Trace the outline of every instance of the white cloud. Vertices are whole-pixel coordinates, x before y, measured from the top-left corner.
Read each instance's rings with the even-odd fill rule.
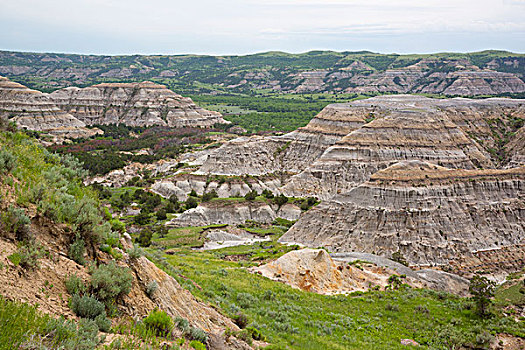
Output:
[[[516,40],[525,30],[525,0],[297,0],[183,0],[48,0],[44,1],[24,0],[0,0],[2,9],[0,16],[0,49],[11,49],[16,42],[16,47],[31,50],[34,41],[51,48],[59,41],[64,43],[54,50],[68,50],[67,40],[72,37],[77,39],[70,46],[75,48],[84,43],[87,51],[98,52],[97,47],[119,47],[118,42],[129,52],[205,52],[212,51],[221,53],[255,51],[277,48],[292,50],[304,50],[320,48],[343,48],[350,43],[363,46],[362,37],[374,38],[376,50],[390,47],[392,35],[408,37],[426,35],[430,44],[435,38],[453,33],[477,35],[480,39],[486,34],[488,38],[498,34],[500,39],[493,41],[523,51],[525,38]],[[412,52],[420,51],[414,42]],[[368,49],[368,47],[353,47],[350,49]],[[487,46],[492,43],[487,39]]]

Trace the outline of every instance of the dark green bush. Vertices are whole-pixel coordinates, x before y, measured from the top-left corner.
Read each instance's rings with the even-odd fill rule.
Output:
[[[233,319],[235,323],[239,328],[244,329],[249,324],[249,320],[247,316],[243,313],[240,312],[236,314]]]
[[[99,266],[93,273],[91,279],[91,289],[97,299],[103,302],[107,305],[110,305],[118,298],[129,293],[131,289],[133,278],[131,271],[127,268],[121,267],[117,265],[112,261],[108,264]]]
[[[189,209],[196,208],[198,205],[198,200],[194,197],[191,196],[186,200],[185,205],[186,210]]]
[[[139,243],[139,245],[143,247],[147,247],[151,245],[152,235],[153,237],[153,232],[148,228],[143,228],[145,229],[141,230],[139,236],[136,240],[137,243]]]
[[[202,197],[202,201],[205,202],[209,201],[214,198],[218,198],[218,195],[216,191],[214,190],[209,191],[211,192],[205,192]]]
[[[274,201],[279,207],[287,203],[288,201],[288,197],[287,197],[283,194],[280,195],[275,197],[274,200]]]
[[[198,197],[198,195],[194,189],[193,188],[189,194],[190,197]]]
[[[167,218],[167,213],[165,209],[160,209],[155,213],[156,218],[160,221],[168,219]]]
[[[270,199],[274,198],[274,195],[270,190],[266,189],[262,191],[262,194],[265,198]]]
[[[165,311],[155,309],[155,310],[151,311],[147,317],[143,321],[146,327],[150,329],[160,336],[167,336],[171,331],[174,325],[172,320]]]
[[[85,263],[84,255],[85,251],[85,243],[83,239],[76,239],[74,243],[70,245],[70,246],[68,254],[71,259],[81,265],[84,265]]]
[[[258,195],[259,194],[255,191],[251,191],[247,193],[244,197],[246,200],[251,201],[255,200]]]

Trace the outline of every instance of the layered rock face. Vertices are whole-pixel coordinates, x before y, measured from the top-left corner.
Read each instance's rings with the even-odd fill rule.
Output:
[[[229,123],[222,118],[220,113],[206,110],[195,105],[191,99],[183,97],[169,90],[165,86],[146,81],[139,83],[103,83],[84,88],[71,87],[53,92],[49,96],[58,106],[89,125],[98,124],[124,124],[130,126],[151,126],[155,125],[173,127],[204,127],[211,126],[217,123]]]
[[[13,82],[6,78],[0,76],[0,118],[15,122],[19,127],[30,130],[45,132],[54,135],[57,139],[69,138],[88,137],[97,134],[100,130],[86,128],[86,124],[73,116],[59,109],[48,96],[38,91],[30,89],[23,85]]]
[[[404,161],[382,170],[371,176],[370,180],[344,194],[322,203],[305,214],[280,240],[284,242],[296,242],[313,247],[324,246],[333,251],[350,251],[373,252],[389,258],[394,252],[400,251],[411,264],[445,264],[459,256],[469,256],[474,251],[523,243],[525,230],[525,204],[523,194],[525,183],[525,167],[501,170],[473,170],[451,169],[420,161]]]
[[[468,169],[493,167],[501,161],[488,151],[494,151],[502,137],[511,133],[511,122],[525,117],[525,100],[498,99],[478,100],[460,99],[438,100],[418,96],[400,95],[398,96],[383,96],[340,105],[339,108],[366,115],[369,122],[346,136],[327,149],[321,156],[301,173],[289,179],[282,189],[285,194],[296,196],[316,196],[325,200],[336,194],[345,192],[369,179],[370,175],[398,161],[409,160],[423,160],[447,167]],[[514,163],[519,163],[523,150],[519,141],[515,141],[510,152],[516,153]],[[519,134],[513,137],[518,140]]]
[[[225,224],[232,225],[243,224],[248,220],[255,221],[259,223],[271,223],[278,217],[293,221],[298,220],[302,213],[301,209],[292,204],[286,204],[279,208],[277,205],[270,205],[264,202],[256,202],[213,201],[201,203],[198,207],[186,211],[170,221],[168,225],[176,227],[197,226],[203,226],[215,224]]]
[[[366,116],[358,111],[348,110],[337,105],[329,105],[324,109],[304,127],[282,136],[276,137],[243,137],[230,141],[210,154],[197,173],[204,174],[237,175],[248,175],[259,176],[269,174],[291,174],[298,173],[304,169],[330,146],[350,132],[364,125]]]
[[[280,194],[279,189],[281,182],[278,177],[261,177],[257,179],[252,178],[234,179],[228,178],[224,179],[210,178],[208,176],[189,174],[180,174],[173,177],[157,181],[151,186],[152,191],[166,198],[176,195],[180,202],[187,199],[189,193],[194,189],[199,196],[206,192],[215,191],[219,198],[242,197],[251,191],[255,191],[260,194],[265,190],[269,190],[275,194]]]

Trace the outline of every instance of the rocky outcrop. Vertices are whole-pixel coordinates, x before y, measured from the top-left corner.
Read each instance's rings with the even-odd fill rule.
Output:
[[[322,154],[324,150],[350,132],[362,126],[365,122],[366,115],[353,110],[349,111],[337,105],[329,105],[324,109],[304,127],[282,136],[276,137],[240,137],[225,144],[210,154],[197,173],[204,174],[239,175],[250,175],[259,176],[269,174],[278,174],[285,175],[297,173],[301,171]]]
[[[200,196],[206,192],[215,191],[219,198],[240,197],[244,197],[248,192],[255,191],[260,194],[265,190],[268,190],[275,194],[280,194],[279,189],[281,182],[279,178],[274,176],[268,176],[256,178],[248,177],[218,177],[190,174],[183,173],[157,181],[151,187],[152,191],[166,198],[176,195],[180,202],[187,199],[189,193],[193,190]]]
[[[227,200],[213,200],[215,201],[201,203],[198,207],[187,210],[175,218],[168,222],[169,226],[179,227],[194,226],[203,226],[215,224],[225,224],[232,225],[243,224],[248,220],[254,221],[260,223],[271,223],[278,217],[293,221],[297,220],[301,215],[302,211],[296,206],[292,204],[286,204],[279,208],[276,204],[269,205],[265,202],[253,201],[243,201],[239,202]]]
[[[409,95],[398,96],[383,96],[339,105],[339,108],[366,116],[369,123],[350,133],[330,147],[314,162],[301,173],[289,179],[282,189],[285,194],[295,196],[315,196],[326,199],[336,194],[345,192],[369,179],[370,175],[398,161],[409,160],[420,160],[427,161],[450,168],[490,168],[501,162],[501,158],[494,148],[501,144],[500,140],[512,133],[512,123],[525,116],[525,100],[497,99],[478,100],[460,99],[441,100]],[[524,154],[517,134],[511,143],[511,149],[518,164],[520,156]]]
[[[151,126],[155,125],[173,127],[208,127],[218,123],[227,123],[218,112],[208,111],[195,105],[191,99],[183,97],[173,92],[162,85],[147,81],[139,83],[103,83],[84,88],[70,87],[53,92],[49,96],[60,107],[88,125],[99,124],[124,124],[130,126]]]
[[[370,180],[341,195],[322,203],[306,213],[280,240],[284,242],[296,242],[312,247],[324,246],[335,252],[356,251],[376,253],[387,258],[399,250],[410,263],[421,265],[446,264],[460,256],[470,256],[474,251],[523,243],[525,230],[525,204],[523,194],[525,183],[525,167],[501,170],[474,170],[450,169],[419,161],[404,161],[389,167],[371,176]]]
[[[395,262],[372,255],[364,257],[358,253],[359,258],[354,259],[350,256],[332,258],[325,250],[307,248],[289,252],[276,260],[261,266],[249,269],[254,273],[258,273],[268,278],[285,283],[295,288],[322,294],[332,294],[347,293],[357,291],[366,291],[373,288],[379,288],[384,289],[389,284],[388,280],[391,275],[403,275],[407,277],[402,281],[416,288],[425,287],[465,295],[468,289],[468,280],[461,277],[440,271],[428,270],[414,271],[409,268]],[[369,260],[381,260],[379,265]]]
[[[25,86],[0,76],[0,118],[15,122],[20,128],[48,133],[54,136],[56,141],[60,141],[66,138],[70,138],[89,137],[102,132],[98,129],[87,129],[85,123],[79,120],[70,114],[60,110],[48,96],[38,91],[30,89]]]

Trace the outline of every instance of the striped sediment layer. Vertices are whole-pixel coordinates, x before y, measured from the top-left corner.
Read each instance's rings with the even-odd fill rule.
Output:
[[[269,174],[280,174],[286,177],[301,172],[316,159],[329,147],[349,133],[365,124],[366,114],[341,109],[339,105],[329,105],[310,121],[308,125],[285,135],[277,137],[243,137],[230,141],[212,153],[197,173],[206,174],[237,175],[250,175],[259,176]]]
[[[317,159],[301,173],[292,177],[282,189],[285,194],[297,196],[316,196],[323,199],[327,199],[337,194],[343,193],[368,180],[372,174],[399,161],[410,160],[421,160],[451,168],[491,168],[501,165],[501,155],[495,150],[505,136],[509,140],[508,161],[514,166],[522,164],[524,151],[519,138],[523,131],[514,133],[513,129],[525,115],[525,100],[500,99],[472,100],[459,98],[438,100],[419,96],[400,95],[398,96],[384,96],[337,105],[340,110],[352,111],[366,117],[367,123],[347,135],[330,147]]]
[[[45,94],[39,91],[30,89],[23,85],[12,81],[4,77],[0,77],[0,117],[7,120],[14,122],[20,127],[25,129],[44,132],[52,134],[58,139],[67,138],[88,137],[99,132],[99,129],[87,129],[85,123],[58,108],[56,104]]]
[[[452,169],[421,161],[404,161],[376,173],[367,181],[344,194],[322,203],[308,212],[280,239],[284,242],[296,242],[312,247],[324,246],[335,252],[355,251],[373,253],[390,258],[394,252],[400,252],[411,264],[426,265],[446,264],[460,257],[469,257],[476,251],[524,243],[525,238],[525,167],[504,170]]]
[[[84,88],[70,87],[53,92],[49,96],[58,106],[89,125],[100,124],[124,124],[130,126],[153,126],[184,127],[205,127],[212,126],[217,123],[227,123],[218,112],[209,111],[197,106],[191,99],[177,94],[162,85],[146,81],[138,83],[103,83]]]

